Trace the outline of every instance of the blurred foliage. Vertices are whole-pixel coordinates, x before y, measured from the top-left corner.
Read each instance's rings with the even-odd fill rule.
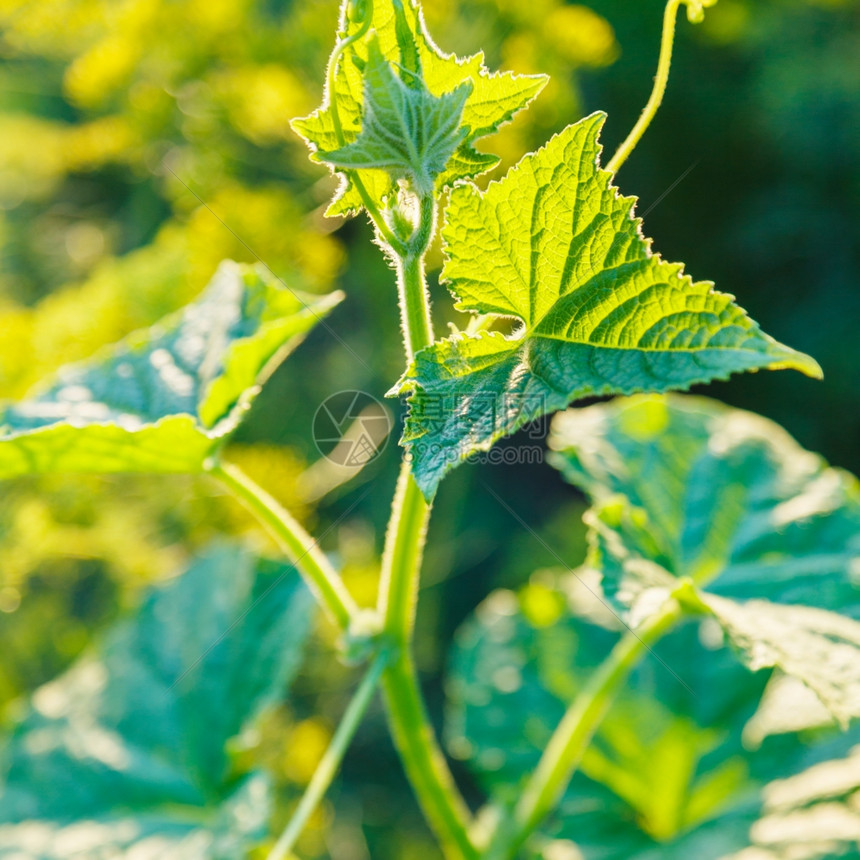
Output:
[[[853,756],[843,758],[859,738],[857,727],[842,736],[826,729],[783,732],[772,725],[755,744],[745,729],[762,716],[759,702],[767,674],[747,672],[707,620],[688,620],[659,643],[640,664],[599,728],[556,812],[545,822],[541,851],[525,856],[598,860],[650,860],[694,857],[700,860],[801,858],[815,860],[856,857],[856,792],[860,776]],[[505,810],[523,794],[523,777],[534,769],[568,703],[625,629],[596,595],[600,579],[588,571],[542,570],[517,592],[505,589],[492,592],[457,636],[449,679],[448,745],[452,754],[468,764]],[[801,700],[783,695],[781,711],[797,712]]]
[[[342,388],[360,388],[380,397],[403,370],[392,279],[363,221],[325,221],[321,213],[334,188],[287,124],[317,104],[338,13],[334,0],[0,0],[0,397],[19,397],[50,371],[161,317],[196,296],[223,257],[266,264],[311,292],[343,285],[349,300],[331,316],[331,329],[316,331],[261,396],[233,454],[262,483],[315,527],[326,549],[338,554],[359,600],[370,600],[398,455],[394,444],[353,483],[329,495],[316,513],[301,497],[299,476],[318,455],[309,439],[312,416],[323,396]],[[720,0],[700,27],[680,26],[670,88],[661,114],[619,177],[623,190],[638,195],[657,249],[736,295],[769,332],[821,361],[825,383],[765,373],[709,387],[710,394],[775,418],[805,445],[837,464],[860,472],[860,395],[857,388],[860,246],[860,5],[854,0]],[[167,575],[217,533],[259,533],[248,517],[201,478],[43,478],[4,483],[0,503],[0,705],[60,673],[149,582]],[[488,66],[551,74],[551,82],[535,104],[491,142],[507,165],[572,120],[599,107],[609,113],[604,143],[609,151],[623,138],[645,101],[654,72],[662,10],[661,0],[592,0],[587,6],[554,0],[434,0],[427,4],[428,27],[444,49],[469,54],[484,48]],[[430,536],[418,646],[432,712],[440,713],[439,675],[451,633],[494,586],[519,587],[536,568],[580,563],[584,553],[581,499],[546,466],[473,466],[453,476],[440,494]],[[371,720],[358,737],[337,790],[300,844],[302,856],[350,860],[436,857],[378,720]],[[324,658],[331,631],[323,628],[287,706],[265,720],[243,754],[263,760],[282,790],[275,822],[283,822],[331,724],[344,706],[349,673]],[[439,331],[452,315],[444,289],[434,293]],[[502,496],[541,538],[522,529],[487,489]],[[537,612],[552,612],[552,599],[538,589],[527,593]]]
[[[302,646],[314,622],[313,599],[294,568],[258,557],[245,548],[223,544],[198,558],[170,584],[149,591],[137,612],[110,628],[99,644],[61,676],[38,688],[23,711],[4,749],[4,776],[0,794],[0,855],[65,860],[149,854],[167,858],[233,860],[266,838],[270,803],[269,782],[261,771],[242,767],[225,745],[284,694],[301,663]]]

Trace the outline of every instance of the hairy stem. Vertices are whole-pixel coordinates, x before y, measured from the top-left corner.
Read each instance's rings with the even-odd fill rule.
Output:
[[[411,361],[417,351],[431,344],[434,338],[429,296],[424,269],[424,256],[435,232],[436,220],[436,204],[432,196],[423,196],[419,202],[419,220],[408,243],[408,248],[405,253],[395,258],[399,302],[401,311],[401,324],[407,361]]]
[[[381,651],[366,674],[349,704],[327,749],[319,763],[290,821],[268,856],[268,860],[286,860],[311,816],[323,798],[339,769],[347,749],[371,701],[389,657],[387,651]]]
[[[384,631],[390,641],[399,647],[408,645],[411,640],[417,601],[418,581],[430,509],[412,477],[408,463],[403,462],[392,506],[392,514],[386,539],[385,551],[383,557],[378,610],[384,621]]]
[[[474,860],[478,856],[468,834],[470,814],[458,791],[432,727],[421,696],[416,669],[411,653],[411,646],[422,554],[430,508],[411,475],[408,462],[403,463],[392,508],[392,516],[387,534],[379,601],[379,611],[384,620],[383,635],[394,650],[394,658],[383,674],[383,689],[392,735],[408,778],[425,815],[448,857],[458,860]]]
[[[214,461],[207,465],[207,472],[222,482],[236,498],[259,519],[302,575],[321,604],[339,627],[345,631],[349,628],[351,620],[358,610],[337,573],[315,541],[289,513],[271,496],[234,465]]]
[[[657,70],[651,94],[636,124],[605,167],[610,173],[615,174],[632,152],[647,129],[661,104],[667,85],[671,64],[673,46],[678,10],[685,0],[668,0],[664,14],[661,44]]]
[[[432,343],[433,338],[429,304],[429,295],[426,287],[423,255],[409,254],[396,260],[398,290],[405,350],[408,363],[417,351]]]
[[[596,731],[620,688],[652,645],[670,630],[682,615],[682,607],[673,599],[639,629],[628,633],[622,637],[567,710],[544,751],[537,768],[530,778],[510,819],[500,824],[485,856],[490,860],[511,860],[525,841],[560,800]]]
[[[478,853],[469,836],[470,813],[456,786],[432,727],[421,695],[416,668],[411,654],[413,630],[423,549],[430,509],[412,476],[408,462],[403,461],[386,536],[378,609],[383,621],[383,636],[393,651],[393,658],[383,675],[383,691],[392,735],[406,773],[426,818],[436,834],[447,857],[453,860],[477,860]],[[432,322],[424,270],[424,255],[435,231],[435,202],[431,196],[420,199],[420,220],[408,244],[409,250],[396,258],[403,336],[407,361],[433,341]]]

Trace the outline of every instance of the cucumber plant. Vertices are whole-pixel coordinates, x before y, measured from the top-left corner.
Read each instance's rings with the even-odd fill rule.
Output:
[[[851,721],[860,715],[860,490],[854,478],[821,462],[767,420],[699,398],[667,393],[743,371],[790,368],[817,378],[816,361],[772,339],[727,295],[656,255],[614,178],[652,120],[664,95],[679,9],[695,24],[715,0],[668,0],[655,87],[642,116],[616,153],[602,167],[601,112],[575,122],[482,189],[474,181],[498,162],[475,145],[529,105],[546,83],[545,77],[489,73],[480,54],[461,59],[437,48],[414,0],[345,0],[321,108],[292,125],[341,182],[328,214],[366,214],[396,275],[405,369],[390,391],[409,405],[376,609],[359,609],[330,558],[288,512],[229,461],[229,441],[269,374],[343,296],[309,296],[280,283],[267,269],[224,262],[201,297],[181,312],[60,373],[25,400],[5,407],[0,420],[0,478],[39,473],[204,473],[219,481],[256,514],[282,547],[290,566],[263,560],[234,545],[216,548],[112,631],[96,652],[35,693],[7,743],[0,779],[0,858],[237,858],[265,841],[271,791],[263,774],[233,775],[225,747],[284,687],[296,668],[308,627],[309,591],[341,633],[341,659],[366,666],[363,679],[285,832],[267,842],[271,860],[287,858],[330,782],[378,687],[407,777],[445,856],[462,860],[686,857],[745,860],[860,856],[860,767],[849,749]],[[456,638],[449,681],[448,745],[451,755],[466,762],[490,800],[475,813],[460,793],[423,702],[411,650],[423,546],[434,495],[447,472],[535,419],[598,395],[621,395],[617,400],[557,414],[550,441],[553,464],[588,496],[589,555],[581,567],[538,572],[521,591],[492,593]],[[462,325],[443,339],[435,336],[425,275],[426,255],[438,232],[443,250],[442,278],[464,316]]]

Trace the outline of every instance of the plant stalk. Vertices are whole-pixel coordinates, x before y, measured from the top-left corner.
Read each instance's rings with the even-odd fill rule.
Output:
[[[419,490],[410,472],[409,464],[404,461],[402,465],[392,506],[392,514],[383,557],[378,609],[380,616],[383,620],[383,630],[390,642],[398,647],[408,646],[411,640],[417,602],[418,580],[430,511],[430,507]]]
[[[677,601],[672,599],[639,629],[630,631],[622,637],[567,710],[544,751],[537,768],[530,778],[509,821],[501,822],[485,855],[488,860],[512,860],[528,837],[559,802],[596,731],[609,709],[616,694],[651,646],[670,630],[684,613]]]
[[[383,675],[383,691],[392,735],[408,778],[424,813],[440,842],[447,857],[457,860],[476,860],[478,854],[469,837],[470,814],[456,786],[429,720],[421,694],[411,649],[421,561],[430,508],[413,479],[408,462],[403,463],[392,508],[392,516],[387,535],[378,610],[384,620],[383,635],[395,654]]]
[[[652,91],[644,109],[633,128],[606,166],[610,173],[615,174],[630,155],[649,126],[662,102],[669,77],[678,11],[685,0],[668,0],[664,13],[660,52],[657,70]]]
[[[405,351],[407,362],[411,362],[415,353],[433,342],[432,325],[424,267],[423,251],[419,254],[409,251],[406,256],[397,258],[396,263],[398,291]]]
[[[408,463],[403,463],[392,508],[392,518],[387,535],[380,592],[379,611],[384,620],[383,634],[394,651],[394,658],[383,674],[383,691],[393,738],[414,791],[424,813],[439,839],[447,856],[461,860],[473,860],[478,857],[468,835],[470,814],[458,791],[432,728],[421,694],[411,649],[421,561],[430,508],[412,477]]]
[[[358,609],[339,576],[315,541],[289,513],[269,494],[234,465],[213,461],[207,465],[207,472],[217,479],[252,513],[259,519],[302,575],[320,603],[339,627],[346,632]]]
[[[477,860],[478,853],[469,836],[470,813],[456,786],[429,719],[421,693],[411,649],[421,564],[430,508],[411,474],[409,463],[404,461],[401,468],[387,532],[378,605],[378,611],[383,620],[383,637],[393,652],[392,660],[383,673],[383,691],[391,732],[405,771],[427,820],[437,836],[446,856],[452,860]],[[407,251],[395,258],[406,361],[411,361],[415,353],[433,342],[432,322],[424,268],[424,255],[435,230],[435,202],[431,196],[420,199],[420,217]]]
[[[282,834],[268,856],[268,860],[285,860],[289,855],[311,816],[323,798],[339,769],[344,756],[371,701],[389,657],[388,653],[383,650],[378,655],[363,679],[347,708],[294,813]]]
[[[383,691],[392,735],[408,778],[424,814],[440,843],[446,857],[452,860],[477,860],[479,855],[469,836],[470,814],[454,781],[429,720],[417,680],[417,673],[411,655],[402,649],[394,662],[387,667],[383,675]]]

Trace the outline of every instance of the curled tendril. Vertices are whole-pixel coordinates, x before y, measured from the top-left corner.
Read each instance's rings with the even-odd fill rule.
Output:
[[[327,74],[327,86],[332,119],[336,138],[339,146],[344,146],[346,142],[344,137],[338,109],[338,97],[336,87],[336,74],[341,59],[346,49],[362,38],[369,31],[373,17],[373,0],[350,0],[347,10],[345,25],[347,30],[350,23],[360,23],[360,28],[350,35],[344,34],[338,41],[330,61]]]
[[[372,2],[369,0],[350,0],[347,11],[347,18],[351,23],[358,24],[369,23],[372,17]]]
[[[718,0],[684,0],[687,8],[687,17],[690,22],[696,24],[701,23],[704,19],[705,9],[714,6]]]
[[[347,8],[342,30],[330,60],[327,72],[327,91],[334,133],[339,146],[345,146],[346,142],[340,118],[336,82],[337,71],[342,57],[347,49],[366,35],[370,29],[373,18],[373,0],[350,0]],[[407,248],[400,238],[392,231],[369,194],[357,171],[344,171],[353,183],[361,198],[362,202],[379,234],[387,245],[397,253],[405,253]],[[353,34],[346,35],[350,24],[360,22],[360,26]]]

